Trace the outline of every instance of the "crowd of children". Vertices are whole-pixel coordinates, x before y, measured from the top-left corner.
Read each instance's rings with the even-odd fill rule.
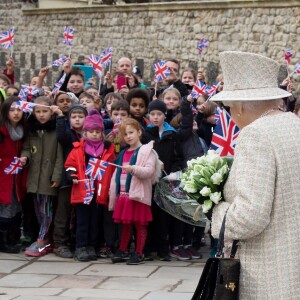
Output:
[[[1,181],[0,198],[0,252],[17,253],[22,249],[21,241],[28,244],[23,249],[27,256],[41,256],[53,251],[57,256],[85,261],[111,257],[112,262],[126,262],[130,264],[138,264],[152,259],[155,253],[160,260],[170,261],[172,257],[182,260],[202,258],[199,247],[203,245],[204,229],[191,226],[171,216],[160,208],[153,199],[155,185],[161,177],[185,168],[188,160],[203,155],[210,145],[215,124],[216,109],[222,104],[209,101],[206,94],[194,99],[190,94],[197,79],[206,82],[205,69],[185,69],[179,78],[179,62],[173,59],[166,62],[172,74],[154,91],[146,87],[134,73],[130,59],[123,57],[118,62],[116,73],[107,73],[100,91],[91,81],[86,83],[84,74],[79,67],[73,67],[69,58],[62,67],[67,78],[58,92],[54,93],[43,84],[49,68],[42,68],[38,76],[33,78],[29,84],[39,89],[38,95],[28,95],[27,100],[35,104],[31,114],[23,112],[18,105],[19,85],[14,85],[13,58],[9,59],[4,74],[0,74],[0,177]],[[15,157],[19,157],[24,169],[17,174],[7,174],[3,171]],[[300,102],[293,99],[286,99],[282,106],[300,115]],[[98,176],[94,177],[86,170],[94,163],[100,164]],[[117,80],[119,75],[126,76],[126,84],[120,87]],[[219,91],[224,87],[221,73],[217,78]],[[282,88],[292,89],[288,79],[283,82]]]

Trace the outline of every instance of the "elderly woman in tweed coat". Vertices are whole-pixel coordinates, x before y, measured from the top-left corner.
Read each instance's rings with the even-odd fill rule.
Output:
[[[275,61],[259,55],[240,52],[222,52],[220,56],[222,70],[224,74],[224,91],[213,97],[213,101],[221,101],[230,106],[232,118],[241,129],[236,148],[233,166],[225,186],[224,195],[225,201],[219,203],[213,210],[212,225],[212,234],[217,238],[226,210],[225,238],[239,240],[239,255],[241,266],[239,300],[263,299],[278,300],[300,299],[300,257],[299,253],[300,241],[300,119],[291,113],[286,113],[277,109],[282,98],[291,94],[277,88],[277,77],[279,66]]]

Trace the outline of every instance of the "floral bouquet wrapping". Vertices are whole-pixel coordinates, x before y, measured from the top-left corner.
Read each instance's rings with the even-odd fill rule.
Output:
[[[207,154],[201,157],[186,162],[188,166],[184,173],[180,171],[171,174],[161,179],[155,189],[154,200],[158,206],[173,216],[189,224],[197,226],[205,226],[208,219],[205,214],[210,213],[213,205],[218,203],[223,198],[223,188],[229,173],[232,162],[232,158],[221,158],[214,150],[209,150]]]
[[[201,206],[203,213],[208,213],[212,208],[214,204],[218,204],[223,196],[223,188],[229,173],[230,168],[232,164],[232,158],[226,157],[221,157],[218,153],[213,150],[209,150],[207,154],[195,159],[193,159],[187,162],[187,166],[188,166],[181,179],[181,189],[191,198],[198,202]]]

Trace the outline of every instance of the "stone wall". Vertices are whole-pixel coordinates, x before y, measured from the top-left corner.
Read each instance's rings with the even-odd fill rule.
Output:
[[[300,8],[299,1],[274,1],[251,0],[241,1],[237,0],[227,1],[194,1],[172,2],[110,6],[103,6],[66,9],[36,9],[32,1],[12,1],[6,0],[6,4],[0,4],[0,28],[5,31],[9,24],[15,25],[15,38],[14,55],[16,62],[16,80],[25,83],[29,83],[30,77],[37,73],[40,68],[48,64],[60,55],[69,53],[69,49],[62,43],[63,26],[72,25],[76,31],[72,53],[74,60],[83,61],[85,56],[92,53],[97,54],[100,50],[110,46],[114,47],[113,58],[114,67],[117,60],[122,56],[128,56],[143,69],[145,80],[151,80],[153,75],[152,65],[155,60],[171,58],[178,58],[181,62],[181,70],[189,66],[196,68],[201,64],[196,49],[199,38],[204,37],[210,41],[210,47],[204,50],[201,65],[208,69],[209,82],[214,80],[218,72],[218,52],[225,50],[237,50],[255,52],[272,58],[283,64],[283,52],[285,48],[293,49],[296,54],[292,61],[292,66],[300,60]],[[47,84],[52,85],[57,76],[57,70],[53,70],[47,78]],[[9,52],[1,48],[0,59],[1,66],[5,66],[5,60]]]

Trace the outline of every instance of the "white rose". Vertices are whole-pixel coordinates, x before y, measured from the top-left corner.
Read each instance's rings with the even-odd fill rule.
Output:
[[[209,196],[211,201],[215,203],[216,204],[218,204],[222,197],[221,196],[221,192],[214,192],[216,193],[211,193]]]
[[[223,176],[228,173],[229,169],[227,164],[225,164],[225,165],[221,167],[218,171],[219,174]]]
[[[211,165],[216,165],[221,159],[221,157],[213,150],[208,150],[208,152],[206,158],[207,163]]]
[[[210,179],[212,180],[213,184],[219,185],[223,180],[223,178],[221,174],[219,173],[214,173],[211,177]]]
[[[190,193],[195,193],[197,192],[197,188],[196,188],[195,184],[191,183],[187,183],[184,187],[183,189],[187,192]]]
[[[203,213],[208,213],[208,212],[212,207],[212,202],[213,201],[208,200],[204,201],[204,202],[202,206]]]
[[[211,192],[211,189],[205,186],[205,188],[204,186],[200,192],[201,195],[204,196],[209,196]]]

